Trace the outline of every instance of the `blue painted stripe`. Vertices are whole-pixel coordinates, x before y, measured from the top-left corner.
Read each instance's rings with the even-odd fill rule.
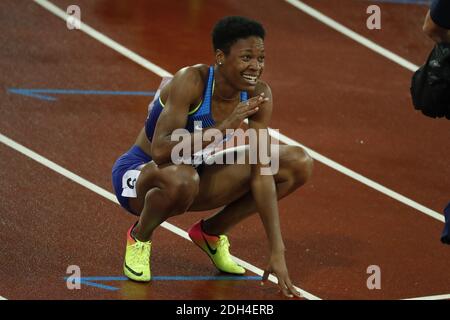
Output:
[[[97,95],[134,95],[153,96],[157,92],[151,91],[121,91],[99,90],[91,90],[59,89],[23,89],[11,88],[10,90],[20,91],[23,92],[23,91],[39,93],[60,94],[74,94]]]
[[[204,280],[209,281],[213,280],[218,281],[231,281],[256,280],[260,280],[263,278],[259,276],[153,276],[152,281],[200,281]],[[119,277],[115,276],[94,276],[90,277],[80,277],[80,284],[94,287],[111,291],[119,290],[119,288],[94,282],[92,281],[125,281],[130,280],[126,277],[122,276]],[[68,279],[68,277],[64,277],[64,281]]]
[[[152,280],[175,281],[204,281],[202,280],[211,281],[215,281],[219,280],[226,281],[240,281],[244,280],[247,281],[256,280],[260,280],[263,278],[259,276],[155,276],[151,278],[153,279]]]
[[[86,285],[94,287],[111,291],[115,291],[119,289],[118,288],[106,285],[100,284],[93,282],[87,281],[83,279],[81,279],[80,283]]]
[[[214,280],[218,281],[222,280],[223,281],[255,281],[263,279],[259,276],[153,276],[151,281],[214,281]],[[81,281],[125,281],[129,278],[122,276],[119,277],[115,276],[93,276],[91,277],[81,277]],[[68,280],[68,277],[65,277],[64,280]]]
[[[33,92],[25,90],[17,89],[9,89],[8,91],[12,93],[19,94],[26,96],[28,96],[40,99],[42,100],[53,101],[57,100],[56,98],[49,96],[42,95],[33,93]]]
[[[13,88],[9,88],[8,92],[36,98],[43,100],[52,101],[58,100],[56,98],[49,96],[43,94],[51,94],[74,95],[111,95],[134,96],[153,96],[157,93],[154,91],[122,91],[100,90],[87,90],[65,89],[35,89]]]
[[[123,276],[118,276],[120,277],[114,276],[93,276],[91,277],[81,277],[82,280],[91,281],[123,281],[128,280],[128,278]],[[67,280],[68,278],[69,277],[65,277],[64,280]]]

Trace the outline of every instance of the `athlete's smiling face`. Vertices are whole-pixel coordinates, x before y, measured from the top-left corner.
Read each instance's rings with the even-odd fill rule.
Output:
[[[243,91],[253,91],[261,76],[264,68],[264,42],[262,38],[253,36],[244,39],[240,39],[230,47],[230,51],[228,55],[222,54],[217,55],[218,62],[224,62],[221,66],[221,72],[230,84],[238,90]]]

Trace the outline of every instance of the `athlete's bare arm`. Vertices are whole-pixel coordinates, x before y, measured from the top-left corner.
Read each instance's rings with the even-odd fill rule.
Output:
[[[277,276],[280,288],[285,296],[295,295],[301,297],[300,293],[294,288],[288,274],[285,258],[285,248],[281,233],[278,208],[278,202],[276,189],[273,175],[261,175],[261,169],[265,167],[269,170],[270,164],[264,165],[259,162],[251,166],[251,191],[253,196],[269,242],[270,250],[270,257],[269,264],[263,277],[263,282],[270,272]],[[260,82],[255,90],[256,94],[264,93],[264,95],[268,100],[261,107],[259,112],[249,118],[249,127],[259,132],[262,131],[269,137],[268,128],[272,113],[273,103],[271,89],[266,83]],[[266,151],[270,152],[270,139],[267,139]],[[260,136],[258,133],[258,140]],[[259,146],[259,140],[257,145]]]
[[[180,141],[172,141],[171,136],[175,129],[185,128],[187,122],[188,114],[191,105],[196,105],[202,96],[205,82],[198,67],[187,67],[179,71],[174,77],[170,84],[170,90],[164,108],[159,117],[156,126],[151,147],[151,155],[154,161],[159,165],[171,162],[171,154],[173,147],[177,145]],[[247,117],[257,112],[259,104],[263,103],[263,98],[258,96],[250,99],[246,102],[239,103],[230,115],[223,121],[217,124],[213,128],[217,129],[225,135],[226,129],[235,129]],[[200,137],[202,143],[202,147],[206,147],[211,142]],[[194,135],[203,133],[191,133],[187,135],[192,143],[194,142]]]
[[[190,106],[196,103],[202,95],[204,84],[200,71],[195,67],[186,67],[177,72],[170,84],[170,88],[164,108],[160,115],[156,125],[151,148],[151,155],[153,159],[157,164],[161,164],[170,162],[170,157],[172,149],[179,141],[171,141],[171,135],[175,129],[185,128],[187,121]]]

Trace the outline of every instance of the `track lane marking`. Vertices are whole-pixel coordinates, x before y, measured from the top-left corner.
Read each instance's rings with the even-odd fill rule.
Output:
[[[81,27],[80,31],[84,32],[105,45],[130,59],[143,67],[156,73],[162,77],[168,77],[172,75],[167,71],[149,61],[125,47],[103,34],[97,31],[81,21]],[[69,15],[58,7],[49,1],[43,0],[33,0],[38,4],[62,19],[66,22]]]
[[[371,50],[390,60],[411,71],[415,72],[419,67],[409,61],[363,36],[346,27],[340,23],[308,5],[298,0],[283,0],[285,1],[306,14],[312,17],[331,28],[362,45]]]
[[[440,295],[426,296],[413,298],[401,299],[404,300],[449,300],[450,298],[450,294],[444,294]]]
[[[276,134],[276,138],[280,141],[287,144],[301,146],[316,160],[327,166],[332,168],[355,180],[360,182],[386,195],[439,221],[445,222],[444,216],[437,212],[380,184],[359,174],[352,170],[330,159],[311,149],[288,137],[269,128],[270,134]],[[81,31],[128,58],[150,71],[162,77],[173,76],[172,74],[162,68],[140,56],[82,22],[80,31]],[[65,21],[68,16],[63,10],[46,0],[32,0]],[[413,67],[406,62],[405,66]],[[321,17],[325,17],[332,20],[320,13]]]
[[[424,213],[425,214],[438,220],[444,223],[444,217],[440,214],[375,182],[333,161],[289,138],[282,134],[278,134],[279,140],[285,143],[297,145],[301,146],[309,152],[313,158],[334,169],[395,199]],[[361,44],[395,62],[409,70],[414,71],[419,67],[397,55],[379,46],[366,38],[361,36],[314,9],[298,1],[292,0],[284,0],[296,7],[301,3],[300,8],[303,4],[303,11],[336,30],[351,38]],[[100,33],[83,23],[82,31],[135,62],[147,69],[161,76],[171,76],[170,73],[140,56]],[[34,0],[34,1],[64,20],[66,20],[67,14],[48,1],[44,0]],[[430,297],[446,297],[445,294],[440,296],[427,296]],[[179,236],[184,231],[180,229]],[[271,275],[269,278],[276,278]],[[183,237],[187,238],[187,234]]]
[[[119,205],[119,203],[115,195],[108,191],[83,178],[35,152],[0,133],[0,142],[26,156],[46,167],[54,171],[80,185],[115,203]],[[176,226],[167,222],[163,222],[161,226],[189,241],[191,241],[187,233],[187,232]],[[234,256],[232,256],[234,260],[250,271],[262,277],[264,271],[261,269],[245,261]],[[302,293],[303,297],[310,300],[320,300],[320,298],[296,286],[293,286]],[[277,278],[270,274],[269,280],[277,285],[278,281]]]

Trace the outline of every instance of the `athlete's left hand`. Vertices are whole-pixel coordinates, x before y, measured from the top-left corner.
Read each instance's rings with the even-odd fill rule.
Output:
[[[295,296],[301,298],[302,296],[300,292],[295,289],[290,279],[285,261],[284,252],[277,252],[271,254],[270,260],[268,266],[264,272],[262,279],[263,284],[268,278],[270,273],[274,274],[278,280],[278,284],[280,288],[282,293],[287,297],[292,298]]]

